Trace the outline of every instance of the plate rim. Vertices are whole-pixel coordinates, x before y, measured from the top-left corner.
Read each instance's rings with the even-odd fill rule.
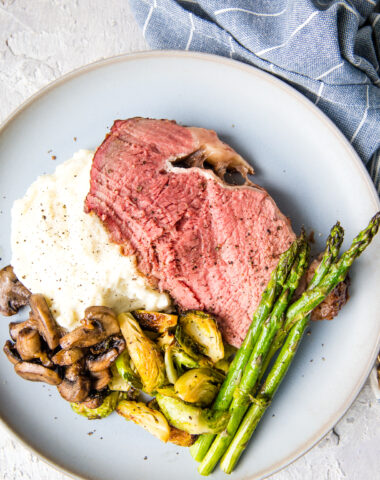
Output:
[[[77,68],[63,75],[49,83],[30,96],[8,115],[0,125],[0,135],[20,115],[37,100],[63,84],[79,76],[108,65],[148,58],[191,58],[225,65],[245,72],[257,77],[258,76],[277,87],[300,102],[324,123],[337,140],[344,148],[351,160],[353,165],[364,180],[374,206],[377,210],[380,210],[380,199],[368,172],[364,164],[350,142],[327,115],[318,108],[312,101],[281,79],[255,66],[247,64],[237,60],[208,53],[177,50],[145,50],[137,52],[124,53],[95,61]],[[244,478],[244,480],[254,480],[265,479],[286,468],[308,452],[327,435],[330,431],[342,418],[358,396],[371,371],[380,347],[380,330],[379,328],[377,342],[368,363],[363,370],[363,373],[340,409],[325,422],[309,441],[282,460],[265,469]],[[90,476],[85,477],[51,459],[28,442],[19,434],[0,416],[0,424],[9,435],[20,443],[27,449],[31,451],[52,468],[76,480],[92,480]]]

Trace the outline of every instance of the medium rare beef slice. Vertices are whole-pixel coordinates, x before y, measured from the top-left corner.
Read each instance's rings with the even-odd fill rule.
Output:
[[[286,250],[295,237],[288,220],[279,210],[274,201],[265,190],[252,184],[236,187],[229,186],[222,181],[226,169],[234,168],[245,176],[254,171],[237,153],[219,140],[214,132],[203,129],[183,127],[166,120],[134,118],[124,121],[116,121],[108,135],[95,154],[91,172],[90,190],[86,200],[86,212],[95,212],[107,227],[111,240],[122,245],[125,250],[136,255],[140,271],[149,277],[162,290],[167,290],[181,309],[203,309],[215,315],[226,341],[236,346],[241,344],[271,273],[281,253]],[[174,165],[181,159],[195,166],[181,168]],[[205,160],[214,170],[200,168]]]

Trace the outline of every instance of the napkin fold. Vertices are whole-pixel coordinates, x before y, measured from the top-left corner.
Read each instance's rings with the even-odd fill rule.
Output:
[[[224,56],[254,65],[280,78],[294,87],[318,106],[342,131],[364,162],[380,195],[380,78],[379,74],[380,48],[380,2],[373,0],[213,0],[130,0],[130,5],[148,43],[152,48],[200,51]]]

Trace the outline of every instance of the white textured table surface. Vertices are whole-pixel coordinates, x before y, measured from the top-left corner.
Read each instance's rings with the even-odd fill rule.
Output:
[[[131,14],[126,0],[0,0],[0,122],[4,120],[20,103],[49,82],[76,68],[99,59],[123,53],[148,49],[146,44]],[[336,480],[340,479],[359,480],[374,480],[380,478],[380,405],[376,403],[372,392],[367,383],[351,408],[335,428],[318,445],[289,467],[273,476],[273,480]],[[14,440],[0,426],[0,479],[9,480],[34,479],[64,480],[68,478],[47,465]]]

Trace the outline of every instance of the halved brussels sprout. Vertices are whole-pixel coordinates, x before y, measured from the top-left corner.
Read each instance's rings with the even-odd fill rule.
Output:
[[[175,367],[173,359],[173,348],[174,347],[170,346],[166,348],[164,357],[166,373],[169,383],[173,384],[177,381],[178,377],[178,374]]]
[[[169,425],[170,427],[170,433],[168,441],[179,446],[188,447],[190,447],[195,441],[197,437],[196,435],[192,435],[182,430],[180,430],[174,427]]]
[[[80,403],[70,403],[71,407],[74,412],[91,420],[104,418],[111,414],[115,410],[118,403],[120,399],[125,398],[125,394],[115,391],[106,396],[102,404],[98,408],[91,409]]]
[[[131,383],[123,378],[119,373],[115,364],[113,364],[111,368],[111,372],[112,376],[110,381],[108,384],[108,388],[113,391],[119,391],[128,393],[128,399],[137,399],[139,392]]]
[[[216,396],[224,377],[221,373],[209,368],[196,368],[188,371],[184,374],[175,382],[174,389],[176,394],[183,400],[187,402],[199,404],[202,407],[210,405]]]
[[[174,333],[170,332],[164,332],[163,334],[159,335],[159,336],[156,340],[157,345],[163,350],[167,349],[165,348],[167,347],[175,344],[175,337]]]
[[[221,333],[218,328],[216,322],[212,316],[204,312],[193,310],[181,314],[179,322],[183,329],[184,333],[200,346],[199,350],[205,355],[209,357],[215,363],[222,359],[224,356],[224,347]]]
[[[175,394],[174,386],[170,385],[165,385],[167,386],[163,386],[157,389],[157,393],[160,393],[161,395],[177,398],[179,397]]]
[[[127,348],[116,360],[115,364],[114,364],[121,378],[132,385],[136,388],[140,389],[142,388],[142,384],[138,376],[133,369],[131,364],[131,360]]]
[[[118,315],[118,319],[122,333],[126,341],[127,349],[132,360],[142,381],[144,389],[147,393],[152,393],[160,386],[164,384],[166,380],[164,359],[161,354],[159,347],[151,340],[146,337],[142,331],[138,323],[130,313],[123,313]]]
[[[172,426],[173,426],[190,434],[219,433],[226,427],[229,417],[229,412],[215,411],[208,409],[204,409],[184,402],[177,398],[163,395],[159,393],[155,396],[161,410]]]
[[[200,363],[192,357],[185,352],[182,348],[177,347],[173,347],[172,351],[174,359],[174,361],[177,367],[180,371],[183,371],[183,368],[190,369],[194,368],[198,368],[200,367]]]
[[[142,329],[145,329],[161,333],[173,328],[177,325],[178,317],[177,315],[168,314],[159,312],[148,311],[144,310],[137,310],[132,313],[137,319]]]
[[[237,348],[225,343],[224,346],[224,358],[215,363],[215,368],[216,368],[222,371],[226,374],[227,374],[231,363],[236,353],[237,349]]]
[[[157,410],[150,408],[142,402],[122,401],[118,404],[116,412],[128,420],[130,420],[139,425],[164,442],[168,442],[170,435],[170,428],[166,419],[162,413]]]

